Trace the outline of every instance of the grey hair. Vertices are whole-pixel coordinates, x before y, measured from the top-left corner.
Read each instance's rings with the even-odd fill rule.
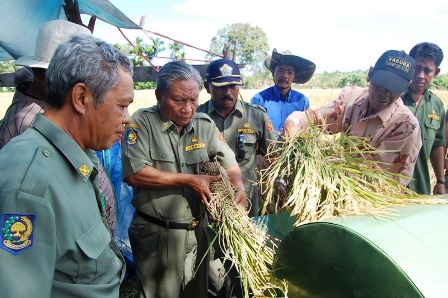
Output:
[[[199,89],[200,90],[202,89],[203,83],[202,77],[197,69],[190,65],[178,60],[175,60],[165,64],[159,71],[156,80],[156,86],[163,96],[170,87],[173,81],[193,79],[197,81]]]
[[[132,76],[133,74],[133,69],[129,59],[117,49],[110,45],[104,41],[94,37],[85,35],[73,36],[69,41],[60,44],[57,48],[51,60],[46,73],[46,97],[47,105],[54,108],[59,109],[64,106],[66,96],[74,85],[81,82],[91,89],[94,97],[94,104],[96,108],[102,103],[104,95],[110,90],[116,87],[119,82],[119,76],[118,72],[120,68],[127,72]]]

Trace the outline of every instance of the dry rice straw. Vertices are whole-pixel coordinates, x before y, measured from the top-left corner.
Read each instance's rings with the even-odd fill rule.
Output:
[[[234,190],[226,172],[217,161],[205,163],[205,171],[209,174],[222,176],[222,180],[209,184],[215,198],[210,203],[208,209],[212,221],[218,234],[219,244],[224,254],[226,259],[230,260],[236,268],[240,276],[241,284],[245,297],[274,297],[278,297],[280,290],[282,297],[287,297],[287,288],[284,282],[280,282],[271,283],[271,273],[275,250],[276,246],[275,239],[271,239],[265,231],[251,220],[242,208],[234,205],[233,200],[235,196]]]
[[[269,202],[274,202],[277,211],[291,211],[291,215],[296,217],[295,226],[344,214],[370,214],[376,217],[385,217],[392,218],[397,214],[393,207],[420,204],[448,204],[447,200],[434,196],[427,196],[421,195],[399,184],[396,179],[404,176],[382,170],[381,163],[365,157],[385,153],[369,145],[368,139],[344,134],[329,135],[322,126],[311,126],[290,137],[271,145],[268,155],[273,161],[267,169],[261,171],[260,187],[266,186],[262,191],[266,198],[262,211],[263,215]],[[286,181],[286,198],[278,200],[275,189],[278,178]]]

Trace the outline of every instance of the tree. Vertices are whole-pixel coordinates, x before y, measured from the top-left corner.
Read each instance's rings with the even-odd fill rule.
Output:
[[[440,90],[446,90],[448,87],[448,78],[446,74],[439,74],[433,79],[430,85],[430,88],[434,88]]]
[[[157,37],[158,38],[150,38],[150,44],[145,43],[141,37],[137,37],[133,46],[129,44],[121,44],[117,43],[112,45],[128,56],[132,56],[131,62],[134,67],[143,66],[147,66],[150,64],[146,62],[146,59],[151,60],[161,52],[165,50],[163,41]],[[152,89],[156,86],[154,82],[134,82],[134,89],[138,90],[143,89]]]
[[[349,85],[352,86],[358,86],[363,87],[367,86],[367,81],[366,83],[365,75],[362,73],[352,73],[341,78],[341,79],[338,84],[338,87],[342,88]]]
[[[171,50],[170,57],[171,58],[178,60],[184,60],[185,58],[186,52],[185,54],[184,46],[181,44],[177,42],[174,42],[169,45],[169,49]]]
[[[266,34],[257,26],[254,27],[247,23],[235,23],[237,24],[228,25],[218,31],[217,35],[212,38],[210,45],[210,52],[221,55],[226,44],[231,44],[229,55],[232,59],[234,52],[234,45],[237,44],[235,59],[236,63],[249,64],[262,61],[267,57],[269,48],[268,41]],[[206,58],[211,59],[216,58],[212,55],[207,53]]]
[[[17,66],[16,68],[14,61],[0,61],[0,73],[13,73],[17,70]]]
[[[147,66],[148,64],[144,57],[148,58],[150,60],[159,53],[165,50],[164,43],[159,37],[154,38],[150,38],[151,44],[144,43],[142,38],[137,37],[135,43],[136,50],[133,46],[128,53],[135,56],[132,59],[132,63],[134,67],[137,66]]]

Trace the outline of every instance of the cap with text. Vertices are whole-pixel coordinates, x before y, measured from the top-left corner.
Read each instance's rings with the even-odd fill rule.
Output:
[[[403,51],[389,50],[382,54],[374,66],[372,75],[370,79],[371,83],[377,86],[382,87],[396,94],[401,94],[406,90],[409,83],[412,80],[415,69],[415,63],[414,59]]]
[[[234,61],[227,59],[219,59],[211,62],[206,69],[206,78],[207,82],[217,87],[229,85],[243,85],[242,79],[238,65]]]

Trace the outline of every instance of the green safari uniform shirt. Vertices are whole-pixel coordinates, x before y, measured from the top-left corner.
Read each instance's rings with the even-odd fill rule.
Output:
[[[244,178],[244,185],[247,190],[247,197],[250,201],[249,217],[258,216],[259,207],[259,192],[258,187],[254,184],[257,182],[256,161],[256,155],[260,153],[265,155],[272,140],[278,140],[278,135],[273,128],[273,126],[265,110],[260,106],[251,104],[241,100],[237,100],[234,109],[226,118],[222,117],[216,109],[212,99],[198,107],[197,112],[202,112],[208,114],[215,123],[223,135],[230,148],[234,151]],[[246,138],[242,148],[244,152],[244,159],[238,160],[237,156],[239,148],[237,142],[237,136],[242,135]]]
[[[187,187],[177,187],[158,189],[139,187],[134,187],[134,195],[132,203],[137,210],[129,229],[129,235],[140,286],[140,295],[147,297],[178,297],[183,285],[185,291],[193,290],[184,297],[207,297],[208,259],[202,259],[208,250],[208,241],[205,235],[204,225],[192,230],[180,229],[169,229],[146,221],[141,213],[166,221],[188,222],[200,216],[204,208],[201,200],[193,190]],[[131,121],[126,130],[126,142],[123,142],[122,159],[122,169],[123,179],[149,166],[162,171],[193,174],[201,174],[203,164],[215,156],[225,169],[237,165],[234,155],[213,122],[206,114],[196,113],[188,124],[184,126],[182,137],[178,132],[177,126],[161,114],[158,105],[151,108],[140,109],[132,115]],[[196,259],[196,267],[200,264],[202,268],[195,268],[189,259]],[[192,273],[196,270],[196,274],[193,279]]]
[[[412,97],[411,93],[407,91],[403,96],[403,102],[411,111],[415,115],[419,122],[421,130],[422,144],[415,167],[413,175],[413,179],[409,184],[409,188],[422,194],[431,194],[431,189],[429,167],[428,162],[432,147],[445,146],[445,110],[444,105],[441,99],[427,89],[424,93],[418,107]]]
[[[0,152],[0,208],[2,229],[0,248],[0,289],[2,297],[118,297],[120,283],[125,272],[124,259],[112,240],[107,226],[104,207],[95,184],[97,171],[95,165],[98,161],[93,150],[83,151],[73,139],[43,115],[38,113],[33,125],[21,135],[14,138]]]

